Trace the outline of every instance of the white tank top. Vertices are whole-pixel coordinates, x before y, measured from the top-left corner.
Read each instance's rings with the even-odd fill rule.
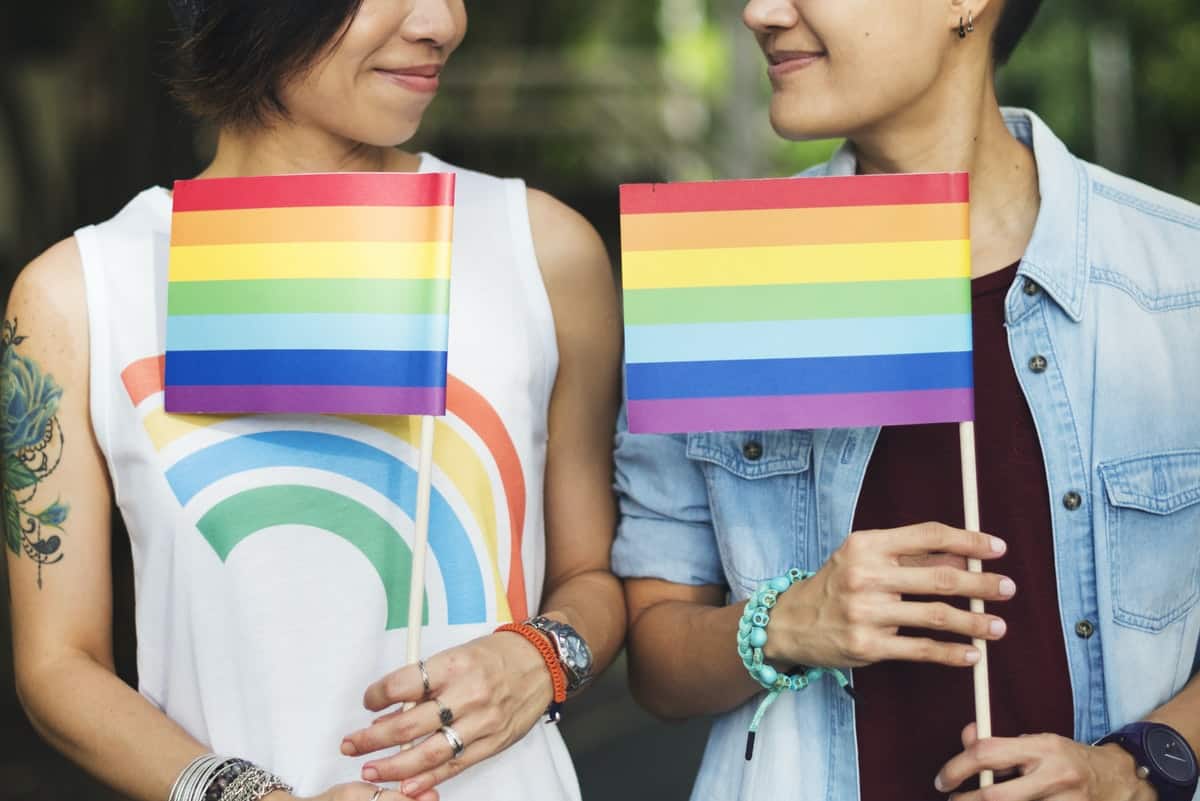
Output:
[[[172,204],[168,190],[152,187],[106,223],[77,231],[86,284],[91,336],[91,414],[133,546],[140,691],[197,739],[218,753],[243,757],[274,771],[307,796],[358,778],[363,761],[340,755],[342,737],[371,723],[361,700],[367,685],[404,664],[419,425],[417,418],[343,418],[312,416],[196,417],[165,414],[162,389],[168,253]],[[459,169],[423,154],[420,171],[457,173],[449,359],[448,415],[437,422],[423,656],[427,657],[536,612],[542,591],[545,559],[543,493],[548,407],[558,359],[551,309],[534,254],[524,184]],[[578,799],[580,789],[557,727],[538,724],[520,743],[440,788],[444,800]]]

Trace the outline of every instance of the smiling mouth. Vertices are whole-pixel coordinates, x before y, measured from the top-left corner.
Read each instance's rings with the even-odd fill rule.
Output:
[[[377,73],[396,84],[415,92],[424,93],[432,93],[436,92],[440,84],[441,65],[424,65],[413,67],[394,69],[376,69]]]
[[[802,70],[825,58],[826,53],[822,51],[780,51],[768,52],[767,57],[769,65],[768,72],[773,79]]]

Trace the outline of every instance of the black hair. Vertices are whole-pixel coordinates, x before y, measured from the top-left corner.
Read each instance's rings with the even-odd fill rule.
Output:
[[[1003,66],[1009,59],[1032,24],[1042,4],[1042,0],[1005,0],[994,36],[994,55],[997,66]]]
[[[171,83],[174,92],[194,115],[222,126],[247,126],[264,123],[273,117],[286,117],[287,111],[278,93],[282,83],[304,72],[345,29],[358,11],[362,0],[170,0],[183,36],[178,55],[176,73]]]

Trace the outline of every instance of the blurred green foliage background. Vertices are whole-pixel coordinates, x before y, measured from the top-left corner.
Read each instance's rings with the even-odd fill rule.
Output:
[[[598,226],[615,252],[617,220],[616,186],[622,181],[786,175],[828,157],[836,142],[787,143],[772,134],[765,112],[769,92],[760,54],[739,20],[742,4],[733,0],[467,0],[473,30],[445,76],[444,90],[415,145],[465,166],[501,175],[519,175],[579,208]],[[5,293],[17,271],[35,255],[79,226],[108,218],[140,189],[196,174],[212,146],[211,133],[195,129],[162,88],[175,38],[164,0],[70,0],[56,3],[4,1],[0,14],[0,267]],[[1080,156],[1200,202],[1200,9],[1194,0],[1048,0],[1033,31],[999,81],[1002,102],[1035,108]],[[572,710],[566,725],[587,798],[686,799],[706,729],[703,721],[681,726],[659,725],[631,705],[620,664]],[[13,693],[5,590],[0,613],[0,801],[111,798],[43,746],[26,723]],[[115,631],[122,674],[133,681],[133,648],[128,546],[118,528],[114,552],[117,604]]]

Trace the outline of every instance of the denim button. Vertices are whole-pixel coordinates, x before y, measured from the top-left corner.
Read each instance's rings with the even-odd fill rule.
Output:
[[[1026,279],[1023,287],[1024,293],[1028,296],[1036,296],[1041,290],[1039,285],[1031,279]]]
[[[1092,637],[1095,631],[1095,626],[1091,621],[1084,619],[1077,622],[1075,626],[1075,631],[1078,637],[1085,639]]]
[[[1066,509],[1070,511],[1078,510],[1082,505],[1082,498],[1080,494],[1074,491],[1070,491],[1063,497],[1063,504]]]
[[[742,451],[745,458],[750,461],[757,461],[761,459],[763,455],[763,448],[760,442],[756,441],[750,441],[744,444]]]
[[[1039,374],[1044,373],[1048,366],[1048,361],[1043,355],[1036,355],[1030,360],[1029,365],[1032,372]]]

